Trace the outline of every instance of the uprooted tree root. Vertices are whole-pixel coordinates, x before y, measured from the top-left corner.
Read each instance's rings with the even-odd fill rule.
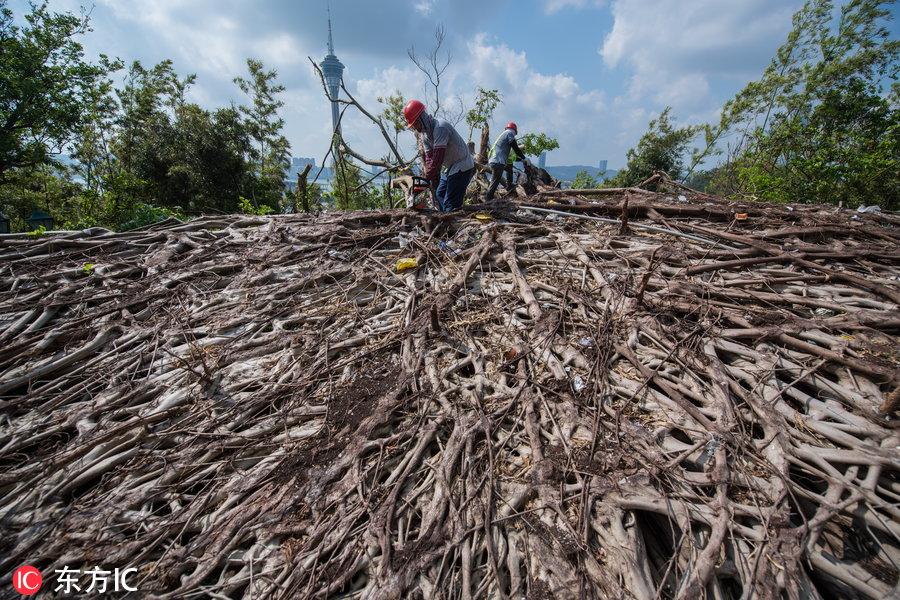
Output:
[[[736,207],[684,190],[686,204],[671,193],[631,190],[625,225],[533,212],[517,204],[497,205],[491,222],[397,211],[273,217],[210,217],[124,233],[4,241],[0,247],[0,574],[27,562],[42,569],[137,567],[142,594],[171,598],[431,597],[690,598],[882,598],[896,588],[900,563],[898,436],[891,414],[898,402],[898,234],[894,217],[865,215],[857,222],[820,207]],[[602,217],[621,213],[622,194],[594,203],[529,200],[530,206]],[[394,262],[416,256],[419,268],[396,273]]]

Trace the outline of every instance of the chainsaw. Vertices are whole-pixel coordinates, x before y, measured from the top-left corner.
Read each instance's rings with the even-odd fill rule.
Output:
[[[429,181],[423,177],[412,175],[395,178],[391,183],[391,187],[399,187],[405,192],[405,204],[407,209],[424,210],[428,208],[427,199],[427,191],[431,189],[431,185]]]
[[[413,182],[407,192],[406,203],[407,208],[418,210],[423,210],[427,208],[427,196],[426,192],[431,189],[430,183],[427,179],[417,176],[412,176]]]

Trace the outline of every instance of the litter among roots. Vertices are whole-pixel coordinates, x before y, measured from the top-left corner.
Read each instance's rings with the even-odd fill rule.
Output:
[[[900,265],[898,217],[887,213],[854,213],[816,205],[731,204],[658,177],[648,188],[579,194],[552,190],[447,216],[401,210],[262,217],[214,216],[116,234],[98,230],[0,242],[0,572],[5,579],[26,562],[42,570],[135,567],[140,594],[171,598],[743,598],[884,598],[897,588],[900,563],[900,487],[897,432]],[[414,266],[397,271],[401,259],[414,259]]]

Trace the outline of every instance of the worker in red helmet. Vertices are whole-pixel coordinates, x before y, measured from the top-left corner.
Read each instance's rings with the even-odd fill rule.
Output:
[[[509,122],[504,130],[497,139],[491,149],[489,162],[492,172],[492,178],[490,186],[486,194],[485,201],[491,202],[505,172],[506,174],[505,187],[509,193],[515,190],[513,179],[513,164],[514,160],[525,162],[525,156],[516,142],[517,126],[515,122]]]
[[[404,115],[409,127],[422,134],[425,148],[425,164],[423,176],[431,182],[433,193],[438,209],[444,212],[461,209],[465,193],[475,171],[474,159],[466,143],[453,126],[443,119],[436,118],[427,113],[425,105],[418,100],[410,100],[404,108]]]

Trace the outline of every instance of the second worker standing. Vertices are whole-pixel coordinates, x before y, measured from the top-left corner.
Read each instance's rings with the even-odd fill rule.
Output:
[[[491,202],[505,172],[507,180],[505,186],[509,193],[514,191],[513,172],[513,164],[514,160],[526,163],[525,156],[516,142],[517,126],[515,122],[509,122],[504,130],[498,137],[491,149],[489,163],[492,173],[492,178],[490,186],[486,194],[485,201]]]

